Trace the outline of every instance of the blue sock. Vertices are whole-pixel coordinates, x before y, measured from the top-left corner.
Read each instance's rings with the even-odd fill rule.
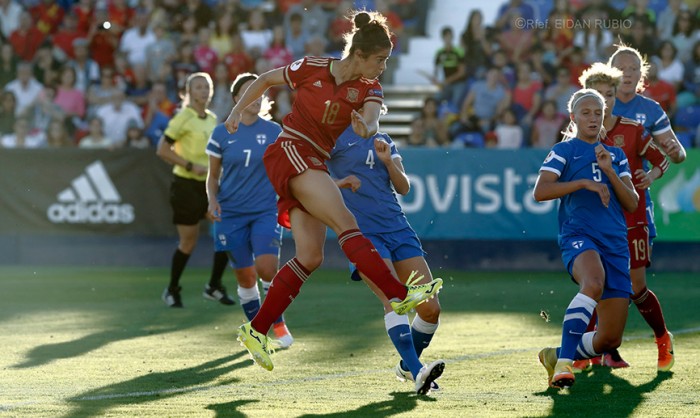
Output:
[[[261,279],[262,286],[264,295],[267,295],[269,289],[272,282],[268,282]],[[276,324],[284,322],[284,317],[282,313],[274,322],[274,324]]]
[[[399,315],[394,312],[391,312],[384,315],[385,325],[388,335],[402,359],[402,364],[407,365],[404,370],[408,369],[413,374],[414,379],[422,367],[422,365],[415,351],[410,326],[409,328],[408,318],[404,315]]]
[[[420,357],[424,349],[428,347],[438,327],[439,323],[433,324],[425,321],[416,314],[411,327],[412,336],[416,354]],[[406,371],[406,366],[402,361],[401,367]]]
[[[238,285],[237,291],[239,298],[240,304],[249,322],[255,317],[259,310],[261,305],[260,300],[260,295],[257,286],[250,288],[244,288]]]
[[[562,343],[558,354],[559,359],[574,360],[576,357],[576,352],[584,334],[593,312],[597,304],[597,302],[588,296],[578,293],[572,300],[566,310],[563,323],[562,332]]]

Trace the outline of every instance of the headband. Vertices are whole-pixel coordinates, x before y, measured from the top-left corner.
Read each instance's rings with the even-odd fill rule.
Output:
[[[587,97],[594,97],[598,99],[600,99],[599,95],[595,93],[591,92],[586,92],[575,99],[572,103],[571,111],[573,112],[575,109],[578,103],[583,99]]]

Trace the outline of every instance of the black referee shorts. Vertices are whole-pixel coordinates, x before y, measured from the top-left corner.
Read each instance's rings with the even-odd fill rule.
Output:
[[[205,181],[183,178],[175,175],[170,190],[170,203],[173,210],[173,223],[177,225],[195,225],[205,218],[208,207],[208,200],[206,194],[206,190]]]

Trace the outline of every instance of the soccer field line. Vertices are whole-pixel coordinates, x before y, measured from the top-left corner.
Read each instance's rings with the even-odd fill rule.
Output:
[[[63,397],[57,400],[74,402],[97,401],[125,398],[134,398],[158,396],[173,394],[224,390],[256,387],[281,386],[298,383],[340,379],[364,375],[381,374],[393,372],[393,368],[389,369],[368,369],[351,372],[326,374],[322,375],[301,377],[292,379],[278,380],[252,385],[248,382],[213,386],[209,385],[194,386],[185,388],[174,388],[149,391],[140,391],[77,397],[64,399]],[[537,352],[542,347],[531,347],[529,348],[511,349],[464,355],[444,360],[448,364],[527,352]],[[0,412],[6,412],[11,410],[43,403],[38,400],[29,400],[13,404],[0,405]],[[680,335],[700,332],[700,327],[673,330],[673,335]],[[629,341],[647,339],[648,335],[624,337],[624,341]]]

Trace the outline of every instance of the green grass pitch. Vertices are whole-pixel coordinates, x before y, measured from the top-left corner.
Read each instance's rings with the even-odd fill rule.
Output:
[[[0,267],[0,417],[461,417],[542,417],[546,416],[657,417],[700,417],[700,287],[694,274],[664,273],[649,274],[649,286],[659,295],[669,327],[675,334],[677,360],[672,373],[656,374],[656,348],[650,330],[632,306],[621,354],[633,367],[622,370],[599,368],[579,377],[572,388],[558,392],[547,388],[545,372],[535,357],[541,347],[559,344],[562,313],[577,289],[563,273],[501,273],[439,272],[446,282],[440,296],[443,310],[440,329],[421,360],[445,359],[447,365],[437,393],[417,398],[411,384],[397,381],[392,370],[399,358],[384,331],[381,305],[364,284],[351,282],[346,271],[318,270],[286,313],[287,321],[296,340],[292,348],[274,353],[275,371],[268,372],[254,365],[235,338],[235,328],[245,320],[239,305],[228,307],[202,299],[201,292],[209,271],[189,268],[182,280],[185,310],[168,309],[159,299],[168,277],[167,269]],[[233,274],[227,271],[226,284],[234,296]],[[541,317],[542,310],[551,317],[548,323]]]

